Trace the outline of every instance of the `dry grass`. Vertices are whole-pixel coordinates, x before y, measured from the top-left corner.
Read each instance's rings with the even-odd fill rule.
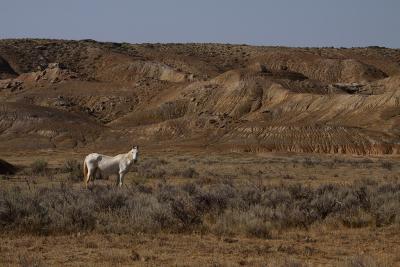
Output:
[[[161,233],[156,235],[136,234],[131,235],[85,233],[70,235],[37,236],[33,235],[1,236],[0,251],[4,257],[0,257],[0,266],[20,266],[23,260],[30,266],[57,266],[66,264],[77,266],[108,266],[112,265],[135,266],[272,266],[396,266],[396,260],[385,257],[389,251],[395,252],[396,237],[392,236],[386,239],[391,243],[382,243],[379,239],[385,236],[385,232],[377,232],[373,237],[364,231],[345,230],[341,231],[327,232],[325,236],[313,234],[308,231],[297,231],[291,234],[282,234],[282,237],[268,240],[253,238],[221,238],[210,235],[188,235],[166,234]],[[352,240],[357,237],[366,241],[367,251],[362,252]],[[342,240],[339,248],[335,247],[335,240]],[[386,251],[383,255],[377,251]],[[392,233],[397,233],[393,228]]]

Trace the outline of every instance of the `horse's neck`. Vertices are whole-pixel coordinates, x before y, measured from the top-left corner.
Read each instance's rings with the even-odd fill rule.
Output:
[[[127,164],[130,165],[132,164],[134,160],[132,154],[129,152],[125,154],[122,154],[122,157]]]

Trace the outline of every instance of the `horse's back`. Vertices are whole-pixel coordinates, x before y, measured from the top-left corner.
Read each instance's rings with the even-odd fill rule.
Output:
[[[85,158],[85,162],[95,162],[95,161],[97,162],[101,160],[102,156],[101,154],[96,153],[92,153],[88,155]]]

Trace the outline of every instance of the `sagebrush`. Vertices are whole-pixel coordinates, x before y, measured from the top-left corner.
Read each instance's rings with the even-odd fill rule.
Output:
[[[357,227],[374,226],[378,227],[400,223],[400,183],[375,184],[371,183],[356,183],[350,186],[322,185],[316,188],[307,187],[300,184],[291,185],[265,186],[253,183],[237,186],[227,182],[220,182],[212,184],[203,184],[198,181],[182,185],[169,185],[161,182],[158,186],[133,185],[122,189],[108,186],[95,186],[89,190],[73,189],[64,184],[50,188],[23,189],[16,187],[11,190],[0,189],[0,230],[5,231],[13,231],[43,234],[52,233],[65,233],[83,231],[93,231],[119,233],[140,232],[210,232],[221,235],[243,234],[263,238],[270,238],[273,229],[300,228],[307,228],[316,223],[335,220],[344,227]]]

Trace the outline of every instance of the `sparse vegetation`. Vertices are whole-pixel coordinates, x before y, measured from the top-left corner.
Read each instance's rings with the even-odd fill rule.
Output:
[[[148,159],[141,161],[138,166],[134,166],[131,168],[135,171],[137,171],[138,175],[144,178],[160,178],[165,177],[166,173],[165,169],[164,171],[164,166],[168,163],[164,160],[160,159]]]
[[[383,266],[379,264],[370,256],[366,255],[365,255],[357,255],[348,260],[348,261],[345,266],[348,267],[374,267]]]
[[[21,255],[19,258],[19,266],[24,267],[38,267],[45,266],[42,261],[33,255],[25,254],[26,255]]]
[[[261,258],[272,266],[309,266],[302,261],[304,254],[320,259],[321,253],[328,253],[339,266],[368,266],[369,259],[365,257],[351,257],[359,252],[349,247],[368,236],[371,231],[379,232],[381,240],[388,240],[386,235],[400,225],[399,197],[400,193],[399,177],[393,171],[389,174],[381,165],[386,161],[393,163],[393,170],[398,170],[394,161],[384,158],[372,161],[357,157],[323,157],[315,155],[303,157],[263,157],[228,155],[202,155],[178,154],[172,157],[158,154],[152,156],[145,154],[138,163],[134,164],[123,188],[116,188],[112,181],[98,181],[87,190],[82,190],[81,184],[82,166],[77,160],[68,160],[60,167],[52,164],[45,167],[51,176],[32,173],[28,165],[25,172],[19,172],[15,175],[7,175],[8,179],[0,180],[4,186],[0,191],[0,230],[6,238],[14,238],[18,247],[17,237],[29,237],[34,240],[45,239],[49,236],[60,239],[72,237],[81,240],[80,247],[99,253],[106,248],[98,238],[119,237],[123,240],[133,235],[149,241],[148,246],[160,244],[188,238],[194,243],[200,235],[221,240],[224,251],[232,249],[244,258],[233,263],[250,265],[261,262]],[[320,230],[338,243],[334,231],[351,235],[344,246],[351,252],[339,260],[340,251],[327,252],[323,243],[316,236]],[[158,262],[162,259],[152,259],[153,252],[147,253],[137,248],[138,256],[129,250],[122,257],[109,253],[109,262],[129,264],[132,260]],[[22,252],[14,262],[20,264],[48,263],[48,259],[27,257]],[[234,249],[245,241],[262,244],[242,251]],[[256,262],[244,257],[248,252],[259,257]],[[292,254],[292,260],[281,261]],[[334,167],[327,169],[327,162]],[[377,262],[381,263],[382,256]]]
[[[66,161],[62,169],[64,171],[62,172],[68,173],[67,179],[74,182],[82,181],[83,179],[83,171],[82,164],[80,164],[77,160],[71,159]]]
[[[190,167],[186,168],[180,172],[175,173],[182,177],[187,178],[195,178],[199,176],[199,174],[193,167]]]
[[[43,175],[47,174],[48,168],[48,162],[42,159],[39,159],[30,164],[30,169],[32,173],[33,174],[39,175]]]
[[[356,183],[351,186],[322,185],[315,189],[299,185],[262,186],[255,184],[243,186],[235,186],[229,183],[216,183],[209,185],[200,185],[196,183],[190,183],[182,186],[176,186],[161,184],[155,189],[146,189],[144,185],[121,189],[112,187],[96,186],[89,191],[84,191],[72,189],[62,184],[56,188],[44,188],[27,191],[17,188],[10,190],[1,189],[0,198],[0,226],[3,231],[15,231],[39,234],[93,231],[121,233],[140,232],[156,233],[162,231],[172,232],[209,231],[222,235],[242,234],[262,238],[270,238],[272,229],[299,228],[307,228],[316,222],[320,223],[327,219],[336,221],[345,227],[364,227],[369,225],[378,227],[400,223],[400,207],[399,202],[400,184],[383,184],[376,186],[360,183]]]
[[[314,166],[320,162],[314,159],[308,158],[310,157],[305,157],[303,162],[303,166],[306,167],[310,167],[310,168]]]
[[[381,163],[381,167],[390,171],[393,169],[393,163],[388,161],[382,161]]]

